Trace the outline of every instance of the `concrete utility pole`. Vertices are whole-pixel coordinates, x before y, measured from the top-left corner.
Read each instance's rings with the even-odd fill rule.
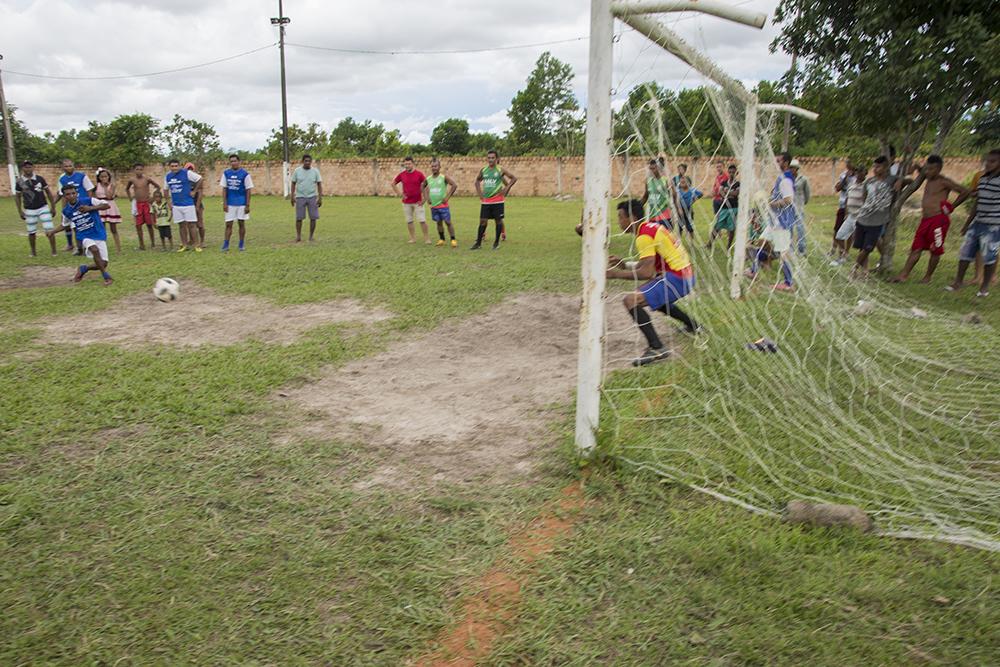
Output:
[[[16,161],[15,157],[13,141],[12,126],[10,120],[10,115],[3,89],[2,76],[2,69],[0,69],[0,112],[3,116],[3,125],[6,149],[6,157],[8,165],[8,172],[10,183],[11,195],[13,196],[15,191],[17,175]],[[0,55],[0,62],[4,57]]]
[[[271,24],[279,27],[280,78],[281,86],[282,128],[283,158],[283,194],[287,197],[290,192],[290,162],[288,132],[288,123],[285,54],[285,27],[291,20],[283,14],[283,0],[278,0],[279,16],[270,19]]]

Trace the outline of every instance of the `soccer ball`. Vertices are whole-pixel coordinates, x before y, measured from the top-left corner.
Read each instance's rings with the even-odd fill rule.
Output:
[[[179,286],[178,282],[167,276],[156,281],[153,290],[154,295],[160,302],[168,302],[176,300],[179,296]]]

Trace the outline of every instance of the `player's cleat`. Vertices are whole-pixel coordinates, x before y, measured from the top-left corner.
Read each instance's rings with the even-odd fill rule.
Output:
[[[496,250],[500,248],[500,242],[495,242],[492,247],[493,250]]]
[[[787,283],[782,282],[774,285],[773,288],[776,291],[792,292],[795,291],[795,287]]]
[[[185,247],[187,246],[181,245],[176,252],[179,253],[181,253],[186,252],[187,248]]]
[[[446,245],[446,242],[442,239],[441,239],[437,241],[435,245],[437,247],[442,247]]]
[[[74,276],[74,282],[80,282],[88,269],[87,265],[82,265],[78,267]]]
[[[469,249],[472,250],[477,250],[481,249],[481,243],[477,242]]]
[[[228,252],[229,248],[229,241],[225,240],[222,245],[221,250],[223,252]]]
[[[453,248],[457,248],[458,246],[457,240],[453,239],[452,239],[450,243],[451,247]]]
[[[705,333],[706,332],[703,326],[698,324],[692,329],[685,327],[681,328],[680,331],[689,336],[696,337]]]
[[[102,272],[102,276],[104,279],[104,284],[105,286],[109,286],[113,283],[113,279],[110,274],[106,272]]]
[[[981,290],[977,292],[976,296],[979,298],[984,298],[989,296],[989,291],[985,291]]]
[[[646,365],[665,359],[670,355],[670,351],[665,348],[659,349],[647,348],[642,355],[632,360],[632,365],[637,367]]]
[[[246,250],[244,241],[240,241],[238,248],[239,252],[243,252]]]
[[[193,250],[197,253],[201,253],[202,252],[202,248],[200,246],[196,246]]]

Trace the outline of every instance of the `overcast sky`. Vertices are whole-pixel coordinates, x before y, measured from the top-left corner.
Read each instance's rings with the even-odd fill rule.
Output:
[[[16,75],[21,72],[59,76],[105,76],[142,73],[195,65],[277,42],[277,32],[268,19],[277,14],[277,2],[261,0],[132,0],[126,1],[0,0],[0,44],[7,101],[17,107],[19,117],[34,133],[84,127],[90,119],[106,121],[122,113],[144,112],[165,120],[178,113],[214,124],[226,149],[251,149],[263,145],[271,129],[280,125],[279,68],[277,48],[187,72],[110,81],[48,80]],[[505,110],[544,49],[574,66],[576,95],[584,105],[587,74],[587,40],[549,46],[461,55],[388,55],[346,54],[289,46],[286,51],[290,123],[316,122],[328,130],[344,117],[369,118],[401,131],[406,141],[426,143],[435,124],[448,117],[466,118],[474,131],[504,132],[508,127]],[[507,46],[577,38],[588,34],[589,4],[586,0],[506,0],[502,2],[371,0],[285,0],[285,12],[292,20],[287,32],[288,43],[368,50],[435,50]],[[767,47],[777,32],[770,23],[761,31],[715,18],[691,14],[668,14],[662,20],[747,85],[780,76],[788,66],[787,54],[770,54]],[[672,89],[701,83],[688,68],[618,22],[615,31],[623,33],[615,49],[615,83],[622,97],[632,85],[653,79]],[[732,0],[734,4],[772,14],[777,0]]]

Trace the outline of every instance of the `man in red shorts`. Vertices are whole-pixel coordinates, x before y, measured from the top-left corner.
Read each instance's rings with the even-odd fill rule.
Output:
[[[922,169],[921,175],[924,180],[924,192],[922,200],[922,219],[914,237],[910,254],[901,273],[892,281],[896,283],[906,281],[925,250],[931,252],[925,276],[921,279],[921,283],[929,283],[944,252],[944,244],[950,224],[950,214],[956,206],[966,199],[970,193],[968,189],[941,174],[944,160],[938,155],[930,155]],[[949,201],[950,192],[958,192],[958,197],[954,203]]]
[[[151,212],[151,203],[155,193],[159,193],[161,189],[157,183],[143,174],[144,166],[140,163],[136,163],[133,167],[133,172],[128,181],[125,190],[126,194],[132,201],[133,216],[134,215],[140,250],[145,250],[143,227],[148,231],[151,247],[155,249],[154,228],[156,221]]]

